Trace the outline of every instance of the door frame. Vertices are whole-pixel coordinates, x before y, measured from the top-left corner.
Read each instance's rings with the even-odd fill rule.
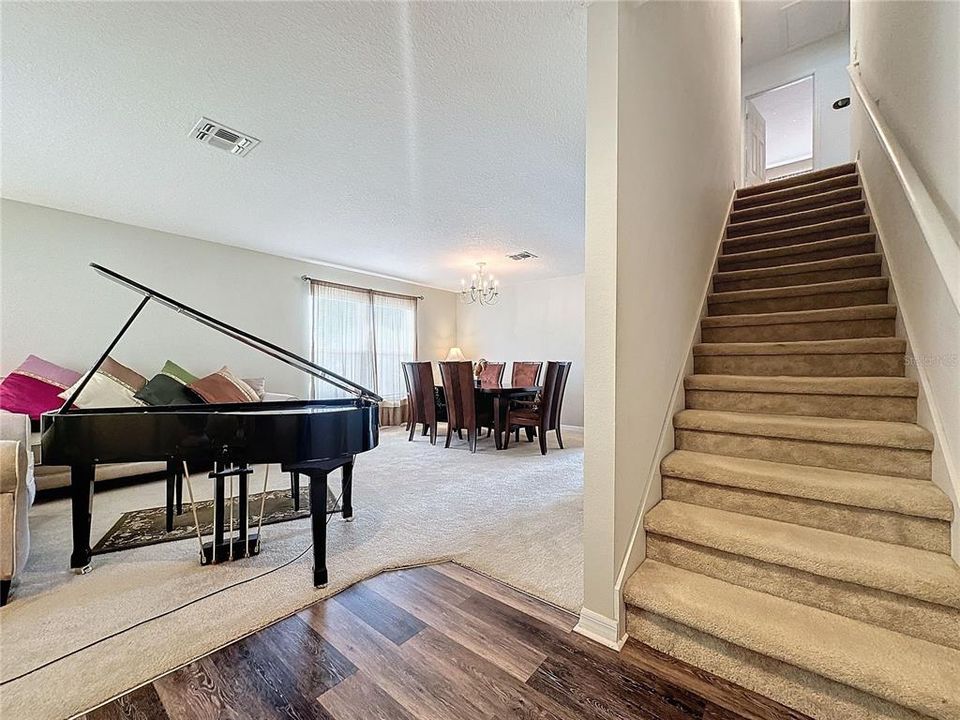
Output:
[[[817,93],[816,69],[810,69],[794,76],[789,80],[777,83],[743,96],[741,107],[741,174],[740,183],[742,188],[745,181],[744,167],[746,147],[746,120],[747,102],[770,91],[779,89],[802,81],[810,78],[812,82],[812,133],[811,144],[813,169],[817,170],[817,158],[819,157],[820,117],[819,99]]]

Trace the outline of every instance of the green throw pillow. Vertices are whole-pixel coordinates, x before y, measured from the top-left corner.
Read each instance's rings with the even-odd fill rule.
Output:
[[[151,406],[200,404],[204,402],[203,398],[187,386],[198,379],[190,373],[171,361],[167,361],[160,372],[152,378],[135,394],[135,398]]]
[[[166,375],[180,381],[183,385],[188,385],[200,379],[171,361],[167,360],[159,373]]]

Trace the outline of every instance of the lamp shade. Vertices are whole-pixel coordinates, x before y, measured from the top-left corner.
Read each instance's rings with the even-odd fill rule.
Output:
[[[448,352],[447,356],[445,357],[445,361],[465,361],[466,359],[462,351],[459,347],[452,347]]]

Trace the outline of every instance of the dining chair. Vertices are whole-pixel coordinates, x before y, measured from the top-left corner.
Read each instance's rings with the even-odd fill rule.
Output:
[[[529,387],[539,385],[539,380],[542,368],[542,362],[530,362],[523,361],[512,363],[511,385],[519,387]]]
[[[481,385],[501,385],[505,369],[505,363],[501,362],[487,362],[485,366],[480,373],[479,378]]]
[[[410,430],[413,424],[414,405],[411,382],[411,374],[406,362],[401,362],[406,388],[407,408],[405,428],[406,432]]]
[[[411,420],[408,441],[412,441],[418,424],[422,424],[423,428],[422,435],[426,435],[429,430],[431,444],[436,444],[438,425],[436,401],[434,386],[432,364],[428,361],[421,362],[410,362],[402,364],[411,389]]]
[[[538,386],[543,363],[539,362],[520,361],[512,363],[511,383],[513,386],[524,387]],[[526,430],[528,440],[532,442],[535,435],[535,428],[529,426]],[[520,427],[515,428],[515,441],[519,442]]]
[[[467,441],[471,452],[475,452],[478,438],[478,427],[492,427],[493,421],[492,412],[487,412],[482,409],[478,412],[472,362],[467,361],[461,362],[454,361],[450,362],[439,362],[447,409],[447,431],[445,447],[449,449],[453,432],[460,433],[465,430],[467,434]]]
[[[508,406],[506,420],[505,449],[509,447],[510,434],[514,427],[534,427],[538,432],[541,455],[547,454],[546,433],[551,430],[555,430],[559,448],[564,449],[560,428],[560,418],[565,387],[572,363],[549,361],[547,365],[543,385],[535,400],[512,400]]]

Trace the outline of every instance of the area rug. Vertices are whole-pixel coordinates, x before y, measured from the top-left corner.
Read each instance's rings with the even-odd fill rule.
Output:
[[[184,503],[181,515],[174,515],[173,530],[166,531],[166,506],[153,507],[125,512],[91,550],[95,555],[197,537],[198,522],[201,535],[206,536],[213,533],[213,500],[204,500],[196,503],[197,522],[195,524],[193,510],[189,503]],[[295,509],[289,490],[270,490],[265,493],[254,493],[249,496],[249,527],[254,528],[260,524],[260,508],[263,503],[263,525],[310,517],[309,480],[304,480],[308,487],[300,487],[299,510]],[[328,513],[338,510],[335,489],[328,492]],[[227,504],[226,517],[229,523],[231,503],[233,507],[233,517],[239,517],[237,498]]]
[[[578,611],[582,598],[582,435],[572,429],[565,432],[566,451],[554,446],[542,457],[536,444],[523,442],[504,451],[494,451],[492,441],[483,439],[474,455],[457,439],[449,450],[420,438],[408,443],[402,428],[383,431],[379,448],[358,457],[354,477],[354,522],[346,523],[334,516],[328,527],[329,586],[321,591],[312,587],[309,519],[299,519],[264,527],[261,553],[255,557],[208,567],[198,565],[195,538],[95,556],[91,573],[78,577],[67,570],[70,551],[69,499],[40,503],[31,510],[31,557],[8,606],[0,610],[0,717],[41,719],[72,717],[363,579],[391,568],[450,559],[566,609]],[[101,537],[127,511],[164,503],[163,481],[99,491],[94,498],[93,537]],[[273,468],[270,489],[288,488],[286,477]],[[337,489],[340,478],[333,474],[330,485]]]

